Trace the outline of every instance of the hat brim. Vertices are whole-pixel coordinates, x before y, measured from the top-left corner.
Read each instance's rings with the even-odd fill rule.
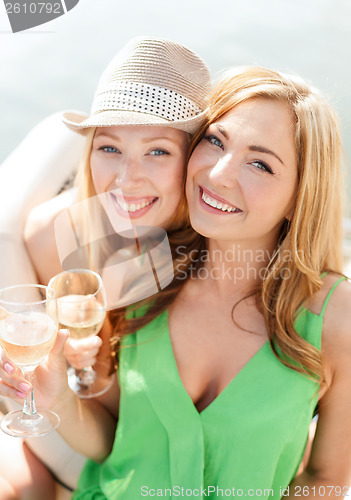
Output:
[[[205,119],[205,113],[203,112],[187,120],[182,120],[170,121],[155,115],[123,110],[119,111],[106,111],[90,116],[74,111],[67,111],[62,114],[62,121],[68,128],[85,136],[91,127],[104,127],[126,125],[131,125],[164,126],[179,129],[191,134],[195,133],[199,128]]]

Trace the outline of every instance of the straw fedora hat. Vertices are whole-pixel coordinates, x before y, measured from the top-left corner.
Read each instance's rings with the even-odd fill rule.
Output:
[[[102,74],[95,93],[90,116],[76,111],[67,111],[63,113],[63,121],[70,129],[85,134],[89,128],[122,125],[141,125],[168,126],[192,133],[196,131],[203,121],[206,104],[206,95],[210,87],[210,77],[208,69],[203,60],[193,52],[179,44],[168,40],[156,38],[135,38],[130,41],[113,59]]]

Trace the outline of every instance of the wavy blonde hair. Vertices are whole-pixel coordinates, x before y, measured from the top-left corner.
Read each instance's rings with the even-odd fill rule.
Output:
[[[332,271],[341,274],[342,266],[341,249],[343,202],[341,183],[342,179],[342,147],[339,121],[333,108],[317,90],[298,77],[287,75],[261,67],[239,67],[226,72],[210,92],[207,121],[194,139],[192,150],[196,147],[208,126],[239,104],[253,98],[271,99],[288,105],[295,118],[295,140],[298,168],[298,184],[295,208],[291,221],[287,221],[282,225],[278,247],[268,265],[258,294],[259,305],[263,312],[272,349],[283,363],[296,370],[323,381],[323,372],[320,352],[297,334],[294,328],[294,323],[302,308],[320,288],[322,283],[321,276],[323,272]],[[290,252],[291,258],[287,263],[284,257],[286,251]],[[283,272],[288,274],[290,279],[284,279]]]

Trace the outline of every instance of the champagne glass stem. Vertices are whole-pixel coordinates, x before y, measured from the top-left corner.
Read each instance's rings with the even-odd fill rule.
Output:
[[[92,366],[88,366],[90,367],[84,367],[83,369],[79,370],[77,374],[80,381],[83,385],[88,386],[92,385],[96,380],[97,379],[97,375],[95,371]]]
[[[33,391],[33,387],[27,395],[28,396],[26,396],[23,407],[23,411],[24,415],[25,415],[32,418],[36,418],[38,417],[34,400]],[[25,375],[26,380],[32,384],[33,377],[34,373],[34,369],[30,371],[26,371],[24,375]]]

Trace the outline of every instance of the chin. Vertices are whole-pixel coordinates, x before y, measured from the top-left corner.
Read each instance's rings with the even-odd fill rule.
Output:
[[[202,221],[200,220],[196,217],[191,217],[191,214],[190,216],[190,223],[192,227],[196,232],[205,237],[210,238],[214,237],[213,230],[206,224]]]

